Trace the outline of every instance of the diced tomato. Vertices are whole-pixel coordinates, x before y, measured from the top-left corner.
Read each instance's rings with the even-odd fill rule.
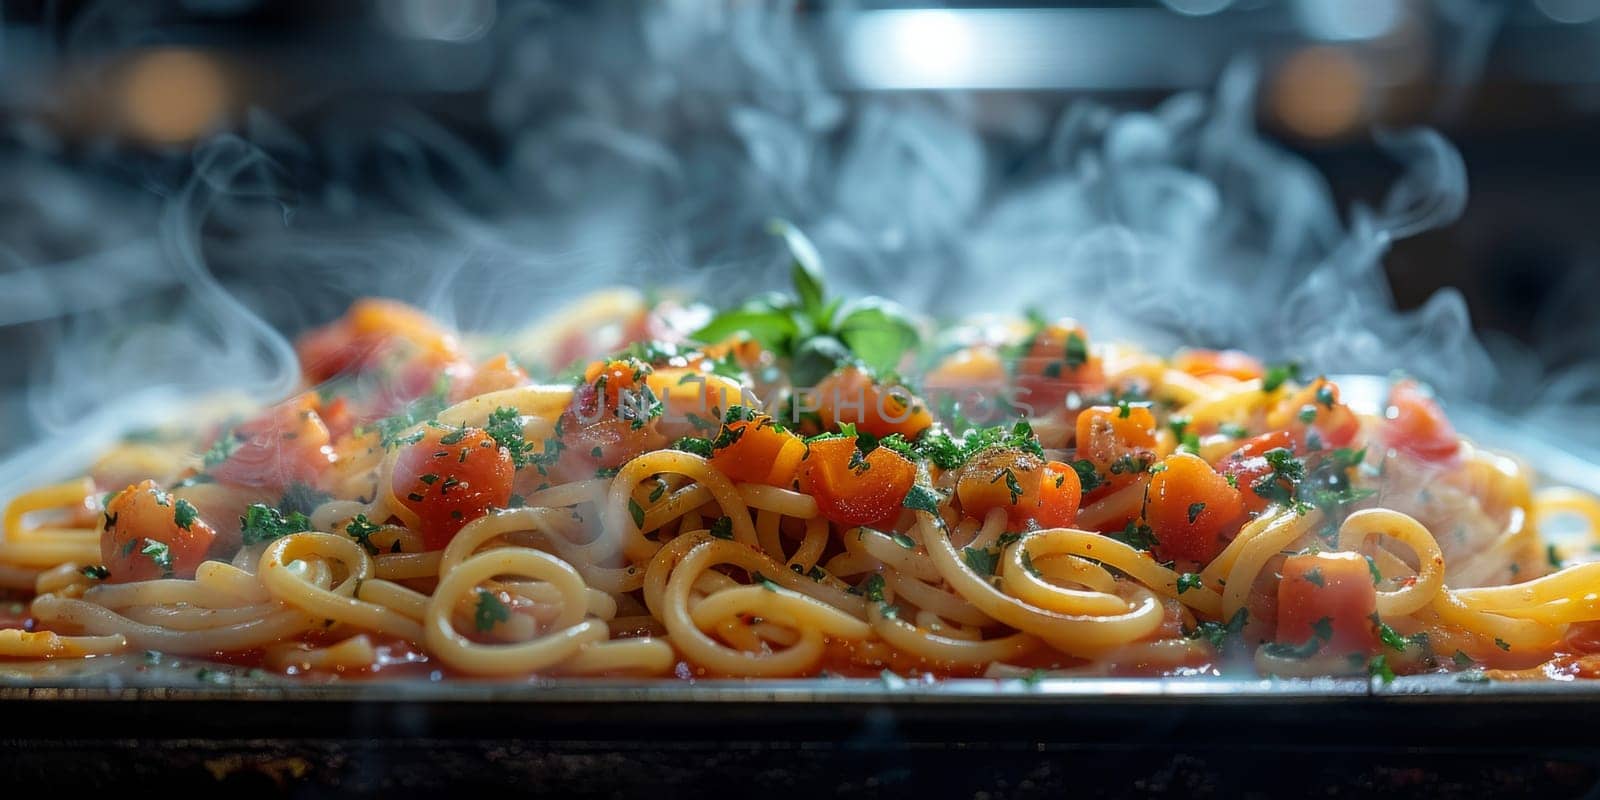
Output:
[[[1438,403],[1414,381],[1404,380],[1392,386],[1383,431],[1383,440],[1396,450],[1422,460],[1440,464],[1451,463],[1459,453],[1461,440]]]
[[[1005,509],[1011,530],[1023,530],[1030,520],[1042,528],[1065,527],[1075,520],[1080,500],[1080,484],[1076,470],[1061,462],[1046,462],[1037,456],[1014,448],[994,447],[974,455],[963,468],[957,482],[956,493],[964,514],[981,519],[995,508]]]
[[[560,419],[560,454],[554,467],[548,467],[543,470],[524,470],[526,489],[536,490],[540,485],[591,478],[600,470],[615,469],[639,454],[665,447],[671,442],[658,431],[653,421],[638,426],[631,420],[608,417],[584,423],[569,410]]]
[[[1051,461],[1046,464],[1040,486],[1040,495],[1038,507],[1034,517],[1039,526],[1043,528],[1068,527],[1075,522],[1081,499],[1081,484],[1078,474],[1071,466],[1059,461]]]
[[[1252,356],[1237,350],[1226,350],[1193,349],[1180,352],[1171,360],[1174,368],[1198,377],[1221,375],[1243,381],[1263,377],[1264,368],[1261,362]]]
[[[615,416],[624,406],[637,404],[647,384],[646,379],[654,372],[651,366],[633,357],[592,362],[585,370],[584,384],[580,385],[574,396],[573,404],[575,409],[590,416]]]
[[[688,368],[670,367],[656,370],[646,378],[646,384],[663,404],[663,412],[657,422],[660,430],[669,440],[684,436],[708,438],[716,435],[717,427],[730,407],[744,404],[743,388],[737,381],[723,376]]]
[[[396,460],[393,475],[393,490],[397,500],[418,516],[421,534],[428,549],[442,549],[463,526],[494,508],[506,506],[510,500],[515,469],[509,452],[485,432],[475,428],[450,429],[427,426],[422,439],[405,447]]]
[[[1176,453],[1163,460],[1151,477],[1145,500],[1144,517],[1159,543],[1154,550],[1160,560],[1181,560],[1208,563],[1224,548],[1222,535],[1240,519],[1244,511],[1240,492],[1200,457],[1186,453]]]
[[[1241,447],[1218,462],[1217,469],[1223,476],[1231,476],[1240,492],[1245,509],[1252,512],[1259,512],[1267,506],[1269,501],[1254,491],[1253,487],[1264,477],[1274,471],[1265,457],[1266,452],[1277,449],[1297,450],[1298,444],[1293,434],[1287,431],[1273,431],[1247,440]]]
[[[119,491],[110,501],[105,512],[106,524],[100,540],[101,557],[109,572],[108,580],[114,582],[133,582],[167,577],[192,578],[198,565],[203,562],[216,534],[210,525],[203,520],[194,506],[165,492],[151,480]]]
[[[398,301],[378,298],[366,298],[355,302],[343,318],[303,335],[296,343],[296,348],[307,383],[318,384],[342,373],[366,370],[398,352],[405,352],[404,361],[419,358],[437,365],[461,360],[460,348],[453,334],[421,311]]]
[[[823,425],[830,430],[846,424],[854,424],[859,430],[880,438],[897,433],[908,439],[914,438],[933,424],[933,418],[925,403],[903,387],[879,385],[862,369],[853,366],[840,369],[820,381],[814,391]]]
[[[736,420],[727,424],[712,442],[716,446],[710,460],[712,465],[733,481],[765,484],[785,488],[793,484],[806,449],[804,442],[797,436],[774,425],[770,417],[762,415],[753,420]]]
[[[1374,653],[1378,644],[1376,625],[1376,587],[1366,560],[1360,553],[1339,552],[1293,555],[1285,559],[1278,591],[1277,641],[1290,645],[1301,645],[1324,633],[1328,636],[1320,651],[1335,656]]]
[[[994,347],[981,346],[964,348],[948,355],[926,375],[922,384],[929,389],[957,390],[976,387],[998,391],[1004,388],[1007,376],[1006,367]]]
[[[1064,406],[1069,392],[1090,393],[1105,387],[1104,371],[1100,357],[1090,353],[1088,336],[1081,325],[1069,319],[1063,319],[1042,328],[1032,337],[1015,366],[1018,403],[1032,408],[1035,415],[1046,415]]]
[[[1105,482],[1103,486],[1089,493],[1091,497],[1103,495],[1132,483],[1154,460],[1156,444],[1155,419],[1149,408],[1143,405],[1096,406],[1083,410],[1076,419],[1076,458],[1090,462]]]
[[[1360,428],[1359,418],[1341,401],[1339,387],[1325,378],[1320,377],[1279,401],[1267,412],[1266,421],[1268,427],[1288,431],[1309,449],[1329,449],[1349,446],[1354,440]]]
[[[915,466],[902,455],[880,446],[858,460],[855,438],[840,437],[811,442],[802,463],[800,482],[802,490],[814,498],[823,516],[836,523],[853,526],[877,524],[897,513],[915,481]]]
[[[209,471],[218,482],[241,486],[260,487],[281,490],[296,482],[315,486],[336,457],[328,428],[315,410],[318,402],[315,393],[307,393],[267,410],[262,415],[221,434],[230,437],[231,445],[221,448],[232,452]]]
[[[1004,509],[1013,529],[1020,529],[1021,524],[1035,516],[1040,502],[1040,488],[1045,462],[1039,457],[1016,448],[992,447],[973,455],[962,469],[956,485],[956,494],[965,515],[981,519],[990,511],[997,508]]]

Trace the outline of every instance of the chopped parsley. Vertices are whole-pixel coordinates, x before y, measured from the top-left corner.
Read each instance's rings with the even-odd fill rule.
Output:
[[[1003,478],[1005,482],[1010,498],[1009,502],[1012,506],[1017,504],[1023,492],[1014,472],[1009,468],[1005,468],[998,474],[995,477],[990,483],[998,482]]]
[[[860,590],[862,595],[869,601],[876,602],[884,602],[884,595],[885,581],[881,574],[874,573],[865,580],[861,586]]]
[[[915,483],[908,492],[902,503],[904,507],[933,514],[937,513],[940,496],[935,490]]]
[[[738,442],[747,430],[746,426],[734,427],[730,425],[724,425],[715,439],[710,442],[710,449],[714,451],[729,448]]]
[[[1495,646],[1504,651],[1510,652],[1512,646],[1507,642],[1497,636],[1494,640]]]
[[[1268,654],[1282,658],[1301,659],[1309,658],[1317,653],[1325,643],[1332,638],[1332,617],[1323,617],[1311,624],[1311,636],[1304,642],[1298,645],[1290,645],[1279,643],[1270,643],[1262,647]]]
[[[1261,387],[1264,392],[1271,392],[1275,391],[1291,379],[1299,382],[1301,366],[1298,362],[1290,362],[1283,364],[1270,366],[1267,370]]]
[[[1025,571],[1034,576],[1039,577],[1041,574],[1032,561],[1030,552],[1025,549],[1021,552],[1020,562]]]
[[[693,437],[683,437],[671,444],[671,449],[694,454],[706,458],[711,458],[713,451],[712,443],[708,439]]]
[[[528,465],[533,458],[532,445],[525,440],[519,414],[516,409],[505,407],[497,407],[489,416],[485,426],[485,432],[510,454],[514,467],[520,469]],[[595,453],[595,457],[599,458],[599,453]]]
[[[441,376],[433,390],[414,401],[397,414],[379,420],[370,427],[378,432],[381,446],[389,450],[421,441],[426,432],[418,428],[422,423],[433,419],[447,407],[449,380],[447,376]]]
[[[628,510],[636,528],[642,529],[645,521],[645,511],[635,500],[630,497],[628,501]]]
[[[1068,369],[1076,370],[1087,362],[1089,355],[1086,341],[1077,331],[1068,332],[1065,345],[1065,361]]]
[[[358,514],[345,527],[346,533],[371,555],[378,555],[381,551],[371,540],[372,535],[381,530],[382,526],[374,524],[363,514]]]
[[[916,542],[910,536],[904,533],[896,532],[890,535],[890,538],[898,545],[903,548],[910,550],[916,548]]]
[[[1196,502],[1189,505],[1187,511],[1187,516],[1189,524],[1193,525],[1206,507],[1206,502]]]
[[[1200,443],[1198,435],[1188,430],[1190,421],[1187,417],[1175,416],[1169,420],[1168,425],[1177,441],[1177,450],[1198,455],[1200,448]]]
[[[277,506],[284,513],[300,512],[308,515],[321,505],[331,499],[331,495],[320,491],[304,483],[294,482],[287,487]]]
[[[177,526],[187,531],[192,529],[192,525],[198,516],[198,509],[187,500],[180,498],[176,500],[174,520]]]
[[[1371,658],[1367,666],[1368,675],[1379,679],[1385,684],[1391,683],[1397,677],[1392,668],[1388,663],[1386,655],[1380,654]]]
[[[105,580],[109,575],[109,569],[104,565],[92,565],[83,567],[80,571],[86,577],[93,580]]]
[[[1177,578],[1176,585],[1177,593],[1181,594],[1191,589],[1199,589],[1203,587],[1203,580],[1201,575],[1197,573],[1184,573]]]
[[[1307,582],[1320,587],[1325,587],[1325,579],[1319,565],[1305,572],[1302,577]]]
[[[778,583],[766,577],[760,572],[752,573],[752,578],[755,584],[760,586],[767,591],[776,592],[782,587]]]
[[[1294,456],[1292,450],[1280,447],[1266,451],[1263,455],[1271,471],[1257,479],[1250,487],[1255,494],[1270,501],[1295,509],[1302,514],[1305,510],[1301,503],[1297,503],[1295,494],[1300,482],[1305,478],[1306,470],[1304,462]]]
[[[1397,651],[1403,651],[1409,641],[1390,626],[1382,621],[1376,612],[1369,616],[1376,626],[1380,640],[1383,644]]]
[[[144,546],[138,551],[150,559],[162,573],[163,577],[172,577],[174,573],[172,557],[169,546],[165,543],[150,539],[144,539]]]
[[[228,459],[238,447],[240,442],[235,431],[231,429],[221,432],[211,446],[202,456],[203,467],[207,469],[219,465]]]
[[[252,545],[270,541],[289,535],[311,529],[310,519],[304,513],[297,511],[285,512],[277,508],[257,503],[249,506],[241,519],[241,536],[244,544]]]
[[[1135,520],[1129,522],[1123,530],[1106,534],[1111,538],[1122,542],[1136,549],[1149,551],[1153,549],[1159,542],[1152,529],[1148,524]]]
[[[1018,420],[1009,428],[998,426],[970,429],[957,438],[942,428],[933,428],[923,433],[912,445],[913,449],[942,469],[949,470],[960,468],[977,453],[992,447],[1013,448],[1043,458],[1043,449],[1029,423],[1025,420]]]
[[[727,516],[723,516],[712,522],[709,528],[709,535],[716,538],[727,540],[733,540],[734,538],[732,517]]]
[[[481,632],[491,631],[498,623],[510,621],[510,609],[493,593],[483,589],[477,589],[478,599],[474,613],[474,621],[476,629]]]
[[[1092,462],[1086,459],[1078,459],[1071,464],[1079,479],[1081,492],[1087,493],[1099,487],[1105,482]]]
[[[1236,440],[1246,438],[1249,434],[1247,429],[1240,425],[1230,422],[1225,422],[1218,425],[1218,432],[1223,435]]]
[[[1221,648],[1230,636],[1241,633],[1249,616],[1247,608],[1240,608],[1226,623],[1210,621],[1201,622],[1194,628],[1184,633],[1190,638],[1208,640],[1215,647]]]
[[[967,547],[962,550],[963,559],[969,568],[981,576],[987,577],[994,574],[998,561],[998,554],[991,550]]]

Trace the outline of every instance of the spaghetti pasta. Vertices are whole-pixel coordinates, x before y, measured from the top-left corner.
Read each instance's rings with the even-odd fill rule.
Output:
[[[965,422],[963,401],[921,394],[886,376],[913,363],[910,321],[892,337],[840,338],[852,351],[802,386],[797,335],[774,339],[746,313],[717,317],[684,342],[645,342],[588,363],[572,380],[535,383],[506,357],[471,362],[450,331],[392,301],[360,301],[345,318],[308,334],[298,345],[309,391],[234,425],[194,432],[189,445],[108,452],[85,476],[20,492],[3,511],[0,587],[27,597],[26,619],[0,622],[0,660],[34,662],[99,658],[143,650],[244,663],[291,675],[635,676],[768,677],[892,672],[960,676],[1218,673],[1243,649],[1256,670],[1285,676],[1534,667],[1600,638],[1576,635],[1600,622],[1600,565],[1582,558],[1600,527],[1600,500],[1563,488],[1539,488],[1524,463],[1464,444],[1423,388],[1401,380],[1382,409],[1349,408],[1334,383],[1267,368],[1242,354],[1190,350],[1165,359],[1126,345],[1094,346],[1074,322],[1036,323],[1023,340],[978,344],[929,362],[926,386],[993,393],[1020,418],[992,429]],[[1587,537],[1544,548],[1539,532],[1560,516],[1581,520]],[[838,336],[821,305],[803,329]],[[1002,381],[971,365],[1007,363]]]

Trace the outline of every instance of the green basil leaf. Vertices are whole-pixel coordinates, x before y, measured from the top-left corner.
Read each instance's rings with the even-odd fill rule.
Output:
[[[791,277],[802,310],[809,316],[814,316],[823,307],[824,291],[820,256],[812,243],[799,228],[784,220],[772,220],[767,227],[774,234],[783,237],[793,258]]]
[[[853,362],[854,358],[850,348],[836,337],[823,335],[807,338],[800,342],[792,356],[791,380],[795,386],[813,386],[842,365]]]
[[[896,369],[906,352],[916,347],[920,340],[919,332],[909,316],[896,304],[876,298],[868,298],[848,305],[843,311],[843,316],[838,328],[838,335],[860,361],[873,371],[880,373]]]
[[[788,354],[793,342],[800,334],[800,329],[791,315],[785,311],[775,309],[746,306],[722,312],[714,317],[708,324],[691,334],[694,340],[710,344],[720,342],[737,333],[747,333],[765,348],[781,354]]]

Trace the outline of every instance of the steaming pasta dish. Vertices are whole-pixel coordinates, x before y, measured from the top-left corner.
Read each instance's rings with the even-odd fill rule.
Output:
[[[455,333],[396,301],[364,300],[297,342],[305,391],[282,402],[190,431],[144,430],[110,449],[80,478],[23,492],[5,510],[0,583],[15,599],[0,606],[0,671],[111,658],[129,666],[173,656],[292,675],[489,676],[985,676],[1267,674],[1290,676],[1468,671],[1475,677],[1600,675],[1600,563],[1577,563],[1540,539],[1539,521],[1571,513],[1600,528],[1600,503],[1571,491],[1536,491],[1523,465],[1463,442],[1424,386],[1398,379],[1381,414],[1358,414],[1330,381],[1232,351],[1185,350],[1167,358],[1095,339],[1071,321],[1038,318],[931,330],[883,301],[829,299],[804,241],[792,232],[794,290],[721,312],[603,295],[505,346],[552,371],[537,380],[503,353],[482,358]]]

